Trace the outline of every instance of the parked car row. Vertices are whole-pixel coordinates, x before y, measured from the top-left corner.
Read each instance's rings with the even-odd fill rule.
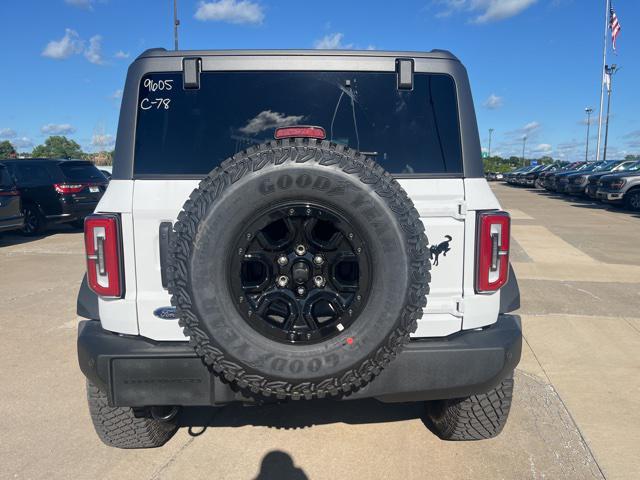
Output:
[[[585,196],[611,204],[622,205],[631,210],[640,211],[640,160],[621,161],[575,162],[568,164],[553,163],[555,164],[521,167],[505,174],[504,179],[508,184],[527,187],[543,188],[549,191],[570,195]]]
[[[85,217],[93,212],[108,184],[108,178],[90,162],[78,160],[37,159],[4,160],[0,162],[0,231],[20,230],[27,235],[34,235],[40,232],[47,224],[68,223],[77,228],[82,228]]]

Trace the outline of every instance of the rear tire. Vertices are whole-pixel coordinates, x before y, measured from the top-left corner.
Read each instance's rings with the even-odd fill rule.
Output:
[[[104,444],[113,447],[125,449],[157,448],[163,445],[177,432],[177,426],[173,423],[160,421],[150,418],[137,416],[132,408],[124,407],[112,407],[108,405],[107,396],[94,385],[87,381],[87,396],[89,409],[94,427],[97,434]]]
[[[22,210],[24,217],[24,225],[21,230],[24,235],[29,236],[34,236],[41,232],[44,223],[43,218],[37,206],[33,204],[25,204]]]
[[[426,421],[431,430],[441,439],[455,441],[483,440],[496,437],[505,426],[511,406],[514,382],[512,373],[501,382],[498,386],[486,393],[459,399],[441,400],[427,403]]]

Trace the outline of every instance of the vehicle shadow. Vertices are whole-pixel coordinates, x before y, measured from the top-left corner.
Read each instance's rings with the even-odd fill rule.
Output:
[[[82,229],[77,229],[67,224],[58,224],[47,227],[40,233],[38,235],[30,236],[23,235],[18,231],[14,231],[0,232],[0,248],[7,246],[26,244],[37,241],[52,235],[61,234],[70,234],[82,232]]]
[[[323,400],[316,400],[300,402],[288,402],[268,404],[255,407],[235,403],[222,407],[184,407],[176,419],[180,427],[189,427],[193,435],[199,435],[208,427],[228,427],[261,426],[280,429],[298,429],[337,423],[356,424],[384,423],[423,418],[424,404],[419,402],[386,404],[373,399],[347,401]],[[200,427],[203,431],[195,431]]]

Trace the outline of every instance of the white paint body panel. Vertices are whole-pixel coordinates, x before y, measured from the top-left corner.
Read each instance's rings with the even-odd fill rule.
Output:
[[[137,292],[134,234],[134,229],[131,205],[133,200],[133,192],[134,182],[125,180],[115,180],[111,182],[96,208],[96,213],[120,213],[121,227],[125,290],[125,297],[121,299],[107,299],[99,298],[98,303],[100,317],[103,328],[115,332],[134,335],[139,333],[136,302]]]
[[[439,257],[439,265],[432,267],[428,302],[413,337],[443,337],[464,329],[473,329],[493,323],[497,320],[499,305],[499,293],[488,295],[476,295],[474,289],[475,247],[475,210],[500,208],[498,202],[484,179],[400,179],[400,183],[410,196],[425,226],[430,245],[436,245],[445,240],[445,235],[451,235],[450,252]],[[159,224],[164,221],[174,222],[191,191],[198,186],[198,180],[152,180],[118,181],[113,180],[96,211],[121,213],[122,223],[126,292],[125,298],[120,300],[99,300],[101,321],[106,329],[123,333],[138,334],[159,341],[186,340],[177,320],[160,319],[153,315],[154,309],[170,306],[170,296],[161,284],[159,249]]]
[[[500,300],[500,291],[490,294],[484,294],[480,295],[475,293],[475,269],[476,261],[475,256],[476,212],[480,210],[500,210],[501,206],[485,179],[465,179],[465,196],[468,212],[465,228],[466,230],[464,276],[464,316],[462,328],[466,330],[478,328],[495,323],[499,314]]]
[[[141,335],[158,340],[184,340],[185,338],[177,320],[160,319],[152,315],[155,309],[171,305],[169,293],[162,287],[161,280],[159,244],[159,224],[165,221],[175,222],[179,213],[190,194],[198,185],[198,180],[136,180],[133,195],[136,255],[136,262],[138,293],[137,303],[138,307],[138,322]]]
[[[430,245],[436,245],[445,240],[445,235],[451,235],[450,250],[445,256],[440,255],[437,267],[432,262],[430,292],[427,298],[427,306],[423,311],[423,316],[418,322],[418,327],[412,337],[441,337],[460,331],[462,324],[462,316],[457,309],[462,299],[465,225],[465,217],[460,213],[464,208],[464,185],[462,179],[404,179],[399,182],[412,200],[424,225]]]

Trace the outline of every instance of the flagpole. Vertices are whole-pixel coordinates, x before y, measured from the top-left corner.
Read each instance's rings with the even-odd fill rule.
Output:
[[[602,125],[603,115],[604,99],[605,81],[606,57],[608,41],[609,18],[610,4],[610,0],[606,0],[605,21],[604,37],[603,60],[602,66],[601,87],[600,105],[599,109],[598,128],[596,161],[600,161],[601,139]]]

